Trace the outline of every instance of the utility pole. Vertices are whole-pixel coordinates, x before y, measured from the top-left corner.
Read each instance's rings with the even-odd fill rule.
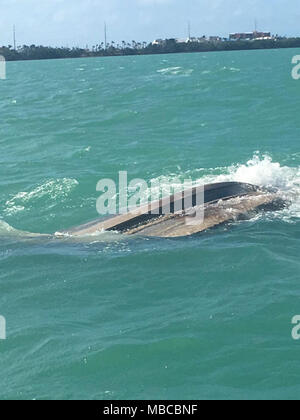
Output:
[[[16,33],[15,24],[13,27],[13,41],[14,49],[16,52]]]
[[[104,24],[104,31],[105,45],[105,49],[107,49],[107,25],[105,21]]]
[[[188,38],[190,41],[191,37],[191,23],[192,22],[188,21]]]
[[[257,33],[257,19],[255,19],[255,33]]]

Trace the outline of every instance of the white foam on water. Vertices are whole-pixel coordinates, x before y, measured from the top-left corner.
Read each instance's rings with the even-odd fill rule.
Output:
[[[163,75],[171,75],[175,76],[179,75],[184,76],[188,76],[192,74],[194,70],[192,69],[184,69],[181,67],[171,67],[167,68],[164,68],[156,71],[159,73]]]
[[[209,180],[216,182],[228,182],[232,181],[239,182],[250,183],[258,186],[271,187],[288,190],[292,187],[299,185],[300,180],[299,175],[300,167],[293,167],[281,166],[281,164],[277,162],[273,162],[272,158],[268,155],[261,155],[257,152],[249,161],[244,164],[235,164],[222,169],[224,173],[217,176],[209,176]]]
[[[234,72],[240,72],[241,70],[240,68],[230,67],[223,67],[222,66],[221,71],[228,71],[236,73]]]
[[[115,243],[123,239],[123,235],[116,231],[106,231],[102,229],[91,233],[78,236],[63,232],[55,232],[54,237],[55,239],[66,242],[79,243],[86,243],[90,244],[99,243]]]
[[[228,167],[208,168],[201,168],[176,174],[171,174],[167,176],[161,176],[150,181],[160,183],[161,197],[169,194],[169,183],[174,187],[175,191],[182,190],[182,184],[184,180],[192,179],[195,185],[200,185],[223,182],[239,182],[252,184],[260,187],[271,188],[276,188],[280,197],[290,203],[288,207],[284,210],[272,213],[272,218],[278,218],[291,223],[300,217],[300,166],[289,167],[273,161],[269,155],[261,155],[258,151],[250,160],[245,163],[234,164]]]
[[[20,192],[5,202],[4,215],[10,216],[23,211],[35,204],[39,200],[45,197],[55,201],[58,199],[62,200],[67,197],[70,192],[79,184],[77,180],[65,178],[63,179],[50,180],[39,186],[35,188],[31,191]]]
[[[268,155],[261,155],[257,153],[245,164],[241,164],[233,165],[225,169],[225,173],[216,177],[208,177],[208,179],[204,179],[204,183],[209,180],[211,182],[228,182],[233,181],[238,182],[249,183],[257,186],[269,188],[276,188],[280,197],[281,197],[291,204],[284,210],[273,213],[273,218],[280,218],[288,222],[292,221],[296,218],[300,218],[300,167],[298,166],[293,167],[283,166],[277,162],[273,162],[272,158]]]

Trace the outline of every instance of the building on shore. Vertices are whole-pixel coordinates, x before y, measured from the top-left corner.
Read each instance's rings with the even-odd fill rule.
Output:
[[[175,39],[175,38],[163,40],[164,39],[157,39],[152,42],[152,45],[155,46],[164,46],[171,43],[175,44],[179,44],[198,43],[202,43],[208,41],[208,39],[204,36],[202,37],[197,37],[179,38]]]
[[[182,44],[187,43],[189,42],[189,38],[186,38],[182,39],[176,39],[176,43],[178,44]]]
[[[206,36],[201,36],[203,37],[192,37],[187,41],[189,42],[202,43],[207,41],[207,40]]]
[[[272,33],[270,32],[259,32],[255,31],[254,34],[254,40],[264,40],[268,39],[268,40],[276,38],[270,34]]]
[[[163,39],[157,39],[153,41],[152,44],[153,46],[157,45],[155,46],[163,46],[165,42]]]
[[[252,31],[254,32],[236,33],[231,33],[229,36],[229,40],[232,41],[245,41],[258,40],[273,39],[270,32],[264,32]]]
[[[254,31],[252,32],[236,33],[232,33],[229,35],[229,39],[223,38],[219,36],[213,36],[205,37],[207,36],[197,37],[180,38],[174,39],[176,38],[166,39],[157,39],[152,42],[152,46],[159,46],[163,47],[167,45],[174,44],[202,43],[208,42],[213,43],[217,43],[227,41],[249,41],[266,40],[270,40],[278,38],[273,36],[272,37],[271,32],[264,32]]]
[[[176,43],[180,44],[185,43],[202,43],[207,41],[207,39],[204,35],[203,37],[191,37],[184,39],[176,39]]]
[[[209,39],[210,42],[221,42],[223,39],[219,36],[210,36]]]

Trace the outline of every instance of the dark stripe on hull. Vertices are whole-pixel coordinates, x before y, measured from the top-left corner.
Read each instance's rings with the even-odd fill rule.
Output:
[[[105,219],[98,219],[89,223],[70,230],[64,233],[76,235],[83,234],[93,231],[104,229],[108,231],[117,231],[121,233],[131,230],[155,220],[164,215],[164,207],[168,204],[170,208],[170,214],[174,213],[174,209],[182,208],[183,210],[187,210],[191,209],[191,202],[193,207],[197,205],[197,194],[203,187],[198,187],[186,192],[185,195],[186,202],[182,197],[182,193],[174,195],[147,206],[141,207],[139,215],[132,212],[122,216],[116,216]],[[248,184],[232,182],[210,184],[204,186],[204,202],[205,204],[212,203],[222,200],[227,200],[231,198],[254,194],[260,190],[258,187]],[[188,208],[186,203],[189,203]],[[153,214],[154,210],[156,214]]]

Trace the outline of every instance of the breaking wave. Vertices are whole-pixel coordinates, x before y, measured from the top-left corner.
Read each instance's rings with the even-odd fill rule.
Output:
[[[291,221],[295,218],[300,218],[300,166],[293,167],[283,166],[277,162],[273,162],[272,158],[268,155],[261,155],[257,153],[245,164],[232,165],[227,169],[225,174],[212,178],[212,182],[235,181],[248,183],[263,187],[271,188],[275,188],[279,190],[279,195],[285,200],[292,204],[285,210],[274,213],[274,217],[279,217],[286,221]]]

